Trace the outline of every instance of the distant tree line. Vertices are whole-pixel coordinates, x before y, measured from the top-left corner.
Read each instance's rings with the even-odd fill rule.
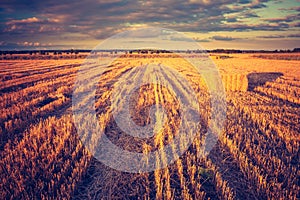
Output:
[[[75,49],[63,50],[8,50],[6,51],[0,50],[0,55],[24,54],[35,55],[48,55],[52,54],[54,55],[71,54],[87,53],[92,52],[90,53],[95,54],[103,52],[107,52],[111,54],[117,54],[118,52],[122,53],[131,54],[150,54],[171,53],[221,53],[225,53],[229,54],[234,53],[289,53],[300,52],[300,48],[295,48],[292,50],[289,49],[285,50],[281,50],[283,49],[277,50],[245,50],[229,49],[225,49],[203,50],[176,50],[172,51],[166,50],[141,49],[131,50],[116,49],[110,50],[91,50],[81,49],[73,50]]]

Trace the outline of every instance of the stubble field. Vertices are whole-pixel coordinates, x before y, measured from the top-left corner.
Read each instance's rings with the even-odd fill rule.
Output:
[[[182,58],[163,55],[139,55],[122,56],[109,66],[99,81],[96,94],[95,108],[99,122],[106,127],[105,133],[113,143],[129,151],[145,153],[161,148],[170,142],[178,132],[180,124],[180,107],[174,94],[163,86],[152,84],[141,86],[133,96],[130,107],[133,121],[141,127],[151,123],[149,111],[152,105],[162,105],[166,111],[166,120],[162,129],[153,138],[141,139],[129,136],[118,127],[112,116],[111,103],[112,89],[118,86],[118,79],[127,72],[141,66],[141,63],[156,63],[170,66],[189,81],[198,98],[200,110],[200,125],[195,139],[187,151],[176,161],[165,168],[146,173],[127,173],[112,169],[96,160],[84,146],[77,135],[72,114],[72,93],[78,70],[83,62],[82,57],[75,59],[54,57],[45,59],[0,59],[0,179],[0,199],[184,199],[298,199],[300,187],[299,169],[300,117],[300,89],[299,54],[232,54],[228,55],[212,54],[212,58],[220,72],[226,93],[227,114],[222,134],[215,146],[207,157],[197,157],[210,121],[209,92],[203,78],[189,68]],[[162,74],[167,72],[158,70],[152,73]],[[159,156],[163,163],[164,154]],[[183,87],[175,84],[179,90]],[[132,77],[133,80],[141,77]]]

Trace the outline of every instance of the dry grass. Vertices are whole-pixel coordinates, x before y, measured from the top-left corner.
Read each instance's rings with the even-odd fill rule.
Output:
[[[288,60],[278,59],[273,55],[266,57],[248,54],[232,54],[228,59],[212,56],[220,71],[227,94],[227,120],[221,137],[209,156],[205,158],[198,157],[210,117],[209,95],[204,80],[194,71],[189,69],[188,64],[177,57],[163,56],[142,57],[137,55],[119,58],[99,80],[95,105],[100,123],[107,127],[106,134],[110,140],[124,149],[146,153],[161,148],[172,140],[178,132],[180,113],[180,106],[174,94],[166,88],[155,84],[149,84],[139,88],[132,98],[131,113],[136,124],[143,125],[150,123],[149,108],[156,103],[162,105],[167,112],[167,119],[162,130],[155,137],[148,139],[140,139],[129,136],[117,127],[111,116],[110,98],[114,87],[118,86],[118,78],[128,70],[136,67],[143,63],[159,63],[167,65],[178,71],[189,81],[199,100],[201,123],[197,136],[190,147],[177,161],[166,168],[147,173],[132,174],[114,170],[95,160],[82,145],[77,135],[71,114],[71,100],[74,81],[82,59],[46,60],[4,60],[0,62],[0,94],[0,142],[0,199],[68,199],[72,198],[105,199],[279,199],[299,199],[299,174],[300,90],[300,82],[299,61],[295,59]],[[249,79],[249,74],[257,74],[256,79]],[[274,72],[280,75],[276,77],[268,76]],[[163,155],[158,160],[165,161]]]

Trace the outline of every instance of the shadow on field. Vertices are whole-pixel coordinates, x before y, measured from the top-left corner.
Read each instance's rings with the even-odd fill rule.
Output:
[[[248,83],[248,91],[253,91],[255,87],[264,85],[267,82],[273,81],[277,79],[278,77],[283,76],[283,73],[279,72],[262,72],[260,73],[251,73],[247,75]]]

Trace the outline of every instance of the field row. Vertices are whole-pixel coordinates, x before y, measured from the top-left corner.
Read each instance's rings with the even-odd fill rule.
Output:
[[[0,78],[3,83],[0,87],[0,107],[2,111],[0,115],[0,161],[2,182],[0,184],[0,196],[6,198],[35,198],[39,199],[48,198],[99,198],[190,199],[298,199],[299,182],[297,178],[299,158],[299,116],[300,110],[299,100],[300,92],[299,80],[286,75],[257,86],[251,92],[247,88],[247,75],[223,74],[223,82],[227,91],[227,113],[223,133],[207,157],[201,157],[207,130],[212,119],[211,114],[212,110],[208,88],[203,78],[185,62],[178,58],[155,58],[138,60],[131,58],[119,58],[101,74],[101,78],[97,80],[98,71],[92,66],[92,74],[86,74],[90,82],[96,81],[97,87],[94,107],[100,124],[104,128],[106,136],[116,145],[126,150],[146,154],[156,151],[171,143],[183,130],[189,137],[196,130],[196,137],[186,152],[166,168],[147,173],[126,173],[112,169],[97,161],[79,139],[71,112],[73,87],[81,60],[58,60],[29,62],[11,61],[1,62]],[[124,94],[135,89],[138,82],[153,82],[138,87],[129,101],[130,119],[138,126],[143,127],[153,124],[158,130],[155,136],[144,139],[131,136],[122,129],[112,114],[119,111],[118,105],[124,101]],[[195,105],[199,105],[200,124],[194,129],[188,129],[192,123],[180,120],[184,114],[184,107],[179,103],[186,98],[194,105],[184,78],[188,81],[197,98]],[[167,154],[155,154],[156,161],[162,163],[167,162]],[[89,126],[88,116],[82,116],[82,127]],[[184,146],[172,146],[173,157],[177,154],[177,150]],[[166,113],[157,112],[151,113],[153,108],[160,110],[160,104]],[[180,144],[188,143],[188,137],[180,137]],[[222,116],[222,111],[217,109],[214,114]],[[83,101],[88,99],[89,95],[81,97]],[[164,86],[159,83],[169,83],[170,87]],[[173,66],[166,69],[161,66]],[[76,90],[84,91],[84,87]],[[157,120],[153,122],[154,115]]]

